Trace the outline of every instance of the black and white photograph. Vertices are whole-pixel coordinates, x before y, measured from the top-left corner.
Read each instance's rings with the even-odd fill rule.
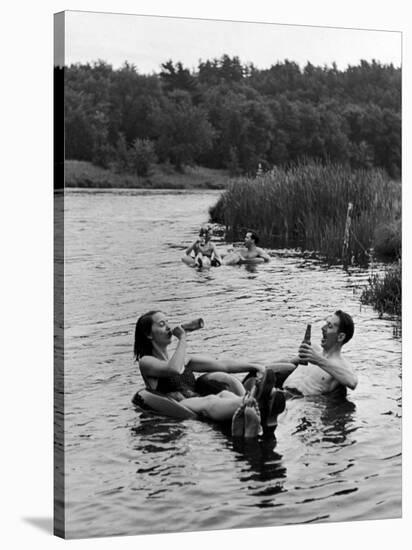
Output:
[[[79,538],[396,518],[401,516],[401,272],[401,32],[71,11],[55,14],[55,114],[56,288],[62,290],[56,300],[56,454],[55,533],[62,537]]]
[[[64,3],[47,1],[38,7],[22,2],[5,8],[2,40],[4,84],[2,98],[3,191],[1,222],[3,238],[2,330],[5,347],[2,404],[2,485],[5,546],[53,548],[67,540],[78,548],[131,548],[140,543],[152,548],[275,547],[345,550],[364,546],[405,548],[410,532],[409,356],[408,301],[409,243],[408,135],[409,25],[406,7],[396,0],[390,6],[352,0],[335,6],[322,0],[283,3],[187,2],[108,0]]]

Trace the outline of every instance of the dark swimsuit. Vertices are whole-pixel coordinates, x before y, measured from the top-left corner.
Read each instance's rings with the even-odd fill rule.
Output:
[[[159,377],[156,389],[159,392],[179,401],[186,398],[195,397],[199,395],[195,390],[196,383],[196,379],[190,366],[186,365],[183,372],[181,374],[177,373],[172,373],[165,377]]]
[[[204,256],[209,257],[211,261],[211,265],[214,267],[220,266],[221,265],[220,261],[213,257],[213,249],[209,248],[207,248],[204,252],[202,249],[199,244],[195,249],[195,252],[196,256],[199,252]]]
[[[194,251],[195,251],[195,254],[198,254],[199,252],[204,256],[211,258],[213,253],[213,249],[212,248],[207,246],[207,245],[208,244],[204,245],[205,250],[202,250],[203,246],[197,244]]]

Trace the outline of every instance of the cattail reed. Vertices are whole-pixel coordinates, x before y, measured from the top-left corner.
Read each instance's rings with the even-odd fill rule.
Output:
[[[300,247],[306,250],[316,251],[330,261],[341,259],[348,203],[353,202],[352,220],[348,245],[348,254],[356,263],[365,263],[369,258],[376,228],[385,221],[391,221],[399,215],[400,185],[389,180],[385,173],[379,169],[363,170],[353,170],[345,166],[307,162],[303,162],[286,170],[278,168],[255,179],[244,178],[234,181],[210,211],[212,221],[225,224],[229,238],[238,239],[247,227],[259,232],[262,244],[266,246]]]

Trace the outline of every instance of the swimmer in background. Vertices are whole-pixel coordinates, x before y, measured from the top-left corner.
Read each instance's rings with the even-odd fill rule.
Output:
[[[257,246],[259,239],[258,235],[252,231],[248,231],[245,236],[244,243],[244,247],[231,251],[225,256],[223,264],[227,265],[243,263],[261,263],[270,261],[270,256],[261,248]]]
[[[202,227],[199,232],[199,238],[185,250],[185,254],[182,258],[183,262],[192,267],[211,267],[209,266],[217,267],[221,265],[222,261],[221,257],[215,245],[211,240],[211,231],[210,227]]]

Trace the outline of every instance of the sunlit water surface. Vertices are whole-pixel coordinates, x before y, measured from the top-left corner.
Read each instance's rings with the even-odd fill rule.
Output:
[[[401,343],[394,320],[380,318],[370,307],[360,306],[359,296],[368,276],[367,270],[347,272],[277,250],[270,251],[272,262],[249,269],[244,266],[214,268],[207,272],[198,272],[179,261],[183,250],[196,237],[199,226],[208,219],[208,209],[219,197],[215,191],[65,191],[65,302],[66,536],[79,537],[151,533],[399,517],[401,513]],[[223,430],[207,423],[145,417],[134,410],[130,398],[143,384],[132,355],[134,326],[137,316],[152,308],[162,309],[174,323],[202,315],[206,328],[188,336],[189,352],[207,353],[217,357],[248,358],[265,362],[295,352],[308,321],[313,322],[313,340],[320,339],[321,320],[338,307],[353,313],[357,332],[345,351],[355,366],[359,379],[358,388],[339,403],[323,397],[289,401],[286,413],[280,417],[276,444],[272,441],[238,445]]]

